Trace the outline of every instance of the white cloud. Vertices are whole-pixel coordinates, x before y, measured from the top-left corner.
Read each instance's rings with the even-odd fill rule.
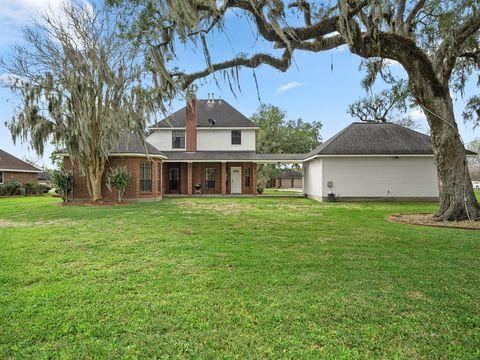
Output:
[[[20,38],[22,34],[21,30],[25,26],[31,24],[33,20],[39,20],[42,15],[49,12],[55,15],[61,11],[63,4],[71,2],[68,0],[0,0],[0,45],[5,45],[14,42]],[[88,8],[93,10],[91,3],[87,0],[81,0]]]
[[[426,120],[425,114],[424,114],[423,110],[419,109],[414,109],[409,112],[409,116],[413,119],[417,121],[420,120]]]
[[[302,83],[295,81],[288,83],[277,88],[276,93],[282,93],[301,86],[303,85]]]
[[[388,66],[395,67],[399,67],[401,68],[402,66],[398,61],[389,59],[384,59],[384,64],[386,64]]]

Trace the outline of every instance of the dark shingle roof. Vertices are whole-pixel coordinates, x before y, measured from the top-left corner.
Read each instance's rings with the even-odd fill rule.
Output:
[[[432,146],[430,137],[426,135],[402,126],[392,123],[382,123],[356,122],[351,124],[324,143],[320,145],[308,154],[307,158],[316,155],[412,155],[433,154]]]
[[[5,170],[15,170],[21,172],[41,172],[41,170],[27,163],[0,149],[0,171]]]
[[[164,153],[159,150],[155,147],[149,143],[141,140],[140,136],[136,133],[129,133],[131,134],[121,136],[119,143],[116,149],[111,154],[121,154],[125,153],[130,154],[145,154],[146,151],[150,155],[158,155],[165,156]]]
[[[174,151],[164,152],[168,159],[169,160],[192,161],[206,161],[204,160],[219,161],[223,160],[230,161],[273,161],[278,162],[287,161],[300,161],[305,158],[305,154],[258,154],[253,151],[200,151],[194,152]]]
[[[208,121],[210,118],[215,120],[215,127],[250,127],[254,128],[259,126],[246,117],[224,100],[219,99],[211,100],[199,99],[197,102],[197,127],[209,127],[210,125]],[[186,121],[186,106],[164,119],[155,124],[152,128],[160,128],[185,127]]]
[[[143,142],[140,136],[136,133],[129,133],[120,135],[119,142],[116,148],[110,153],[118,155],[125,154],[143,154],[154,155],[165,156],[164,153],[159,150],[148,142]],[[64,149],[59,151],[59,154],[66,155],[68,150]]]

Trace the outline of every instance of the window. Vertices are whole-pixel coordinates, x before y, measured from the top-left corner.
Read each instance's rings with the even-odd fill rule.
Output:
[[[149,162],[141,162],[140,165],[140,191],[143,192],[151,192],[152,190],[152,164]]]
[[[159,163],[158,166],[157,184],[157,192],[162,192],[161,186],[162,184],[162,163]]]
[[[185,131],[183,130],[173,130],[172,133],[172,148],[175,149],[184,149],[185,147]]]
[[[245,185],[246,187],[250,187],[251,185],[251,168],[247,167],[249,168],[245,168]]]
[[[241,145],[241,131],[239,130],[232,130],[231,133],[231,144],[234,145]]]
[[[4,180],[3,177],[4,179],[4,173],[2,172],[0,172],[0,184],[3,184]]]
[[[215,187],[215,183],[216,173],[215,168],[206,168],[205,184],[205,188],[208,189],[214,189]]]

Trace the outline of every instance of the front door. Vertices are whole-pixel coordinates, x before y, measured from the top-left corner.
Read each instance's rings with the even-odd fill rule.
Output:
[[[172,166],[168,168],[168,189],[169,193],[179,193],[180,191],[180,167],[178,166]]]
[[[231,194],[241,194],[242,186],[242,168],[240,167],[231,167],[230,186],[231,184]]]

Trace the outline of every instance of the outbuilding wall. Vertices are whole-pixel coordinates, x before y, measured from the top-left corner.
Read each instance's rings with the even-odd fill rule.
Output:
[[[331,191],[341,200],[433,200],[438,198],[438,190],[437,175],[433,157],[411,156],[399,156],[375,157],[340,157],[324,158],[320,160],[314,160],[306,163],[308,177],[306,178],[308,195],[315,198],[319,196],[319,187],[321,182],[321,196],[324,200]],[[319,161],[323,164],[321,171],[317,168]],[[327,186],[330,181],[333,187]],[[323,173],[322,181],[318,180],[322,177]]]
[[[0,172],[3,172],[3,184],[6,184],[10,182],[15,181],[23,185],[28,182],[38,183],[38,173],[23,172],[19,172],[1,171],[0,169]]]

